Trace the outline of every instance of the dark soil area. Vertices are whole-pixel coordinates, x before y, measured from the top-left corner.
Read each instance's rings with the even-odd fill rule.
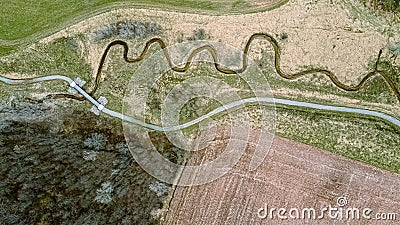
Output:
[[[400,11],[400,1],[398,0],[362,0],[361,2],[365,5],[370,7],[374,9],[379,11],[383,11],[393,13],[399,13]]]
[[[153,215],[156,210],[162,208],[162,198],[167,192],[157,193],[148,187],[160,184],[136,164],[125,143],[121,125],[114,120],[104,115],[96,116],[82,107],[84,111],[78,111],[67,108],[70,102],[59,101],[39,103],[30,103],[23,100],[14,100],[0,105],[0,224],[159,224]]]

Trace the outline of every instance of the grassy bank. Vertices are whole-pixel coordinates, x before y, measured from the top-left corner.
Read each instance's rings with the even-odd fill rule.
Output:
[[[9,54],[13,48],[22,44],[30,43],[37,38],[49,35],[71,24],[78,22],[87,18],[113,9],[130,7],[145,8],[159,8],[164,10],[221,15],[221,14],[248,13],[270,10],[280,6],[287,2],[287,0],[283,0],[279,2],[274,2],[269,6],[260,6],[253,4],[246,0],[229,1],[223,0],[142,0],[135,1],[111,0],[89,0],[85,1],[71,0],[50,0],[26,1],[18,0],[14,1],[6,0],[1,2],[0,13],[0,51],[0,56]]]
[[[321,111],[308,110],[303,108],[295,108],[277,107],[277,134],[284,137],[313,146],[321,148],[339,155],[365,163],[379,168],[397,173],[400,173],[400,155],[399,148],[400,142],[398,138],[400,134],[400,129],[376,119],[358,116],[353,114],[333,113]]]
[[[327,76],[320,74],[312,74],[293,80],[288,80],[281,77],[276,73],[273,63],[274,59],[273,53],[263,53],[263,57],[256,62],[260,67],[276,97],[283,98],[288,98],[294,100],[311,102],[332,105],[337,105],[355,107],[355,101],[358,107],[367,108],[386,112],[395,116],[400,116],[397,112],[386,107],[393,107],[399,104],[398,100],[383,78],[377,77],[366,83],[359,91],[351,92],[340,89],[334,85]],[[399,91],[400,89],[400,67],[395,64],[390,58],[382,57],[378,65],[378,69],[384,71],[394,83]],[[353,86],[359,83],[363,77],[367,75],[367,72],[359,72],[359,79],[353,82]],[[370,72],[374,67],[376,59],[371,59],[369,63]],[[305,67],[300,70],[310,69],[312,67]]]

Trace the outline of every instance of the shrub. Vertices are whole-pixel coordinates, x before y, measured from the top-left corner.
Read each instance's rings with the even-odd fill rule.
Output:
[[[113,25],[106,25],[102,27],[96,32],[94,33],[93,38],[94,41],[99,41],[104,39],[108,39],[116,35],[117,33],[117,26],[116,28],[115,24],[111,24]]]
[[[84,141],[84,145],[85,147],[97,150],[103,149],[105,147],[106,139],[102,134],[97,133],[93,133],[91,136]]]
[[[116,145],[116,149],[121,153],[124,154],[128,154],[129,152],[129,148],[127,144],[123,142],[121,142]]]
[[[284,40],[288,38],[288,34],[284,32],[285,33],[280,34],[280,36],[279,36],[281,40]]]
[[[97,189],[96,194],[95,201],[96,201],[103,204],[107,204],[111,202],[112,200],[112,195],[113,187],[111,183],[107,181],[107,182],[102,183],[101,188],[99,189]]]
[[[392,54],[397,56],[400,55],[400,42],[398,42],[390,44],[388,48],[389,48],[389,50]]]
[[[161,26],[153,22],[149,22],[126,21],[118,23],[109,24],[102,27],[96,32],[92,34],[92,41],[100,41],[105,39],[109,39],[113,37],[121,38],[126,39],[141,38],[157,33],[162,30]]]
[[[192,36],[187,39],[190,40],[201,40],[208,39],[209,37],[206,33],[206,32],[203,28],[199,28],[194,31]]]
[[[154,192],[155,192],[158,197],[160,197],[166,194],[167,192],[168,194],[169,189],[165,184],[158,181],[155,181],[155,182],[149,185],[149,189]]]
[[[86,160],[91,161],[95,161],[97,156],[98,152],[94,151],[84,151],[83,154],[83,158]]]

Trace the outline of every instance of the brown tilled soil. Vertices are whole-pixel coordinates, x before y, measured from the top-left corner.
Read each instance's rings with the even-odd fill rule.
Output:
[[[395,221],[359,220],[349,220],[335,221],[327,216],[321,220],[280,220],[275,214],[274,219],[260,219],[257,215],[258,209],[265,206],[277,208],[285,207],[286,209],[295,208],[300,209],[313,207],[318,210],[327,206],[337,207],[337,199],[345,196],[349,203],[342,209],[346,210],[349,207],[356,207],[362,210],[367,207],[373,210],[372,217],[379,212],[395,212],[399,217],[400,201],[400,175],[380,170],[370,166],[332,154],[328,152],[283,138],[276,137],[266,160],[255,171],[248,172],[248,163],[251,156],[251,149],[245,154],[235,168],[223,177],[205,185],[190,187],[177,187],[170,203],[170,207],[163,224],[396,224]],[[206,161],[210,154],[204,153],[205,157],[193,157],[191,161]],[[217,150],[225,145],[222,143],[213,147]]]

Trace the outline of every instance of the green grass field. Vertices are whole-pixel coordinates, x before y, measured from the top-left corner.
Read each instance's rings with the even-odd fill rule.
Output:
[[[225,0],[139,0],[135,1],[111,0],[88,0],[84,1],[76,0],[41,0],[33,1],[11,0],[5,0],[1,2],[0,13],[0,55],[6,55],[12,52],[21,45],[28,44],[36,39],[53,33],[65,27],[95,15],[112,9],[128,7],[149,8],[159,8],[164,10],[190,12],[209,14],[217,14],[248,13],[267,10],[278,7],[288,1],[284,0],[269,7],[260,7],[250,3],[246,0],[237,0],[233,1]]]
[[[7,40],[14,40],[24,38],[31,35],[42,32],[44,30],[50,29],[67,20],[74,18],[83,13],[92,11],[100,7],[110,5],[111,3],[124,2],[128,1],[112,0],[90,0],[86,1],[74,0],[42,0],[36,1],[6,0],[1,2],[0,15],[0,39]],[[212,1],[199,1],[197,2],[188,0],[182,1],[143,0],[141,1],[135,1],[136,3],[159,4],[163,4],[185,8],[197,8],[205,10],[212,10],[218,8],[217,4]]]

